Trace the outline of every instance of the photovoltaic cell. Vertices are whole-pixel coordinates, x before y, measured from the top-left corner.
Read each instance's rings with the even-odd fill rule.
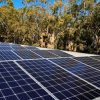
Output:
[[[11,50],[13,49],[9,46],[0,46],[0,51],[4,51]]]
[[[44,57],[45,58],[66,57],[73,57],[72,55],[64,53],[63,51],[57,50],[38,50],[38,48],[31,46],[22,46],[18,44],[0,43],[0,60],[2,60],[0,63],[0,100],[53,100],[53,98],[44,90],[42,86],[40,86],[21,69],[13,62],[11,61],[6,62],[8,61],[3,62],[3,60],[19,60],[18,63],[31,75],[47,89],[56,97],[60,100],[91,100],[97,97],[100,97],[100,74],[99,69],[100,63],[99,58],[100,60],[100,56],[97,57],[91,56],[91,58],[87,57],[79,58],[73,58],[79,60],[80,62],[78,62],[70,58],[61,58],[51,59],[49,60],[53,61],[56,65],[52,63],[47,60],[20,60],[19,56],[24,59],[37,59],[41,58],[40,56]],[[88,64],[86,65],[85,65],[81,63],[82,62]],[[14,50],[15,53],[14,53],[9,50]],[[99,60],[94,60],[93,58],[97,59]],[[57,66],[58,63],[61,66]]]
[[[16,60],[21,59],[11,51],[0,51],[0,60]]]
[[[46,90],[44,90],[36,83],[26,74],[13,62],[9,61],[11,62],[1,62],[0,65],[0,100],[53,100],[53,98],[44,91]]]
[[[93,59],[89,57],[77,57],[74,59],[76,59],[82,62],[95,68],[99,70],[100,70],[100,61],[99,61],[95,59]]]
[[[59,56],[53,54],[52,53],[47,51],[48,50],[36,50],[32,51],[34,52],[45,58],[54,58]]]
[[[28,50],[14,50],[14,52],[22,58],[25,59],[36,59],[41,58],[41,57],[32,52]]]
[[[64,68],[65,69],[73,73],[83,79],[91,83],[99,88],[100,88],[100,71],[97,70],[85,65],[70,58],[69,59],[65,58],[60,58],[62,59],[52,59],[50,60]]]
[[[48,51],[57,55],[61,57],[71,57],[73,56],[69,54],[59,50],[48,50]]]
[[[17,63],[18,63],[26,70],[35,78],[51,92],[60,100],[91,100],[95,98],[100,96],[100,90],[97,89],[85,82],[69,73],[57,66],[50,62],[46,60],[29,60],[25,61],[17,61]]]

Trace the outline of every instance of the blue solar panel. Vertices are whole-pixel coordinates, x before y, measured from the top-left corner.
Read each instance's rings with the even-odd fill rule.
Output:
[[[34,81],[25,73],[13,62],[9,61],[11,62],[1,62],[0,65],[0,100],[55,100],[49,95],[48,94],[44,89],[43,89]]]
[[[29,46],[25,46],[26,49],[33,50],[38,50],[38,48],[37,47]]]
[[[91,58],[89,57],[76,57],[72,58],[73,56],[69,54],[59,50],[38,50],[38,48],[31,46],[22,46],[18,44],[17,44],[0,43],[0,100],[52,100],[56,99],[63,100],[92,100],[92,99],[100,97],[100,65],[99,56],[97,57],[92,56]],[[34,59],[36,60],[31,60]],[[12,61],[7,61],[10,60]]]
[[[32,51],[34,52],[41,56],[45,58],[53,58],[60,57],[56,55],[51,53],[52,52],[50,52],[46,50],[36,50]]]
[[[41,57],[34,53],[28,50],[14,50],[14,52],[22,58],[25,59],[36,59],[41,58]]]
[[[50,60],[57,64],[69,71],[80,77],[85,80],[91,83],[99,88],[100,88],[100,71],[97,70],[91,67],[85,65],[70,58],[69,59],[65,58],[60,58],[62,59],[52,59]]]
[[[11,50],[13,49],[9,46],[0,46],[0,51],[4,51]]]
[[[100,96],[100,90],[98,89],[97,89],[91,85],[77,77],[73,75],[52,63],[46,60],[29,60],[25,61],[16,61],[26,70],[36,79],[52,93],[60,100],[91,100],[95,98]],[[61,59],[57,61],[63,62],[62,64],[64,63]],[[82,64],[78,64],[76,65],[80,65]],[[73,61],[72,64],[74,63]]]
[[[75,59],[80,61],[88,65],[92,66],[92,67],[97,69],[100,70],[100,61],[95,59],[93,59],[89,57],[76,57]]]
[[[10,46],[10,44],[8,43],[0,43],[0,46]]]
[[[16,60],[20,59],[18,56],[11,51],[0,51],[0,60]]]
[[[17,50],[25,50],[27,48],[22,47],[24,46],[16,45],[12,45],[12,47],[11,45],[12,49]]]
[[[54,54],[59,56],[62,57],[73,57],[73,56],[69,54],[59,50],[48,50],[49,52],[54,53]]]
[[[100,60],[100,56],[90,56],[95,59]]]

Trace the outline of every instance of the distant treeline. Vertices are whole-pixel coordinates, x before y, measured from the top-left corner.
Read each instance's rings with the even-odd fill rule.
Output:
[[[9,42],[32,45],[41,46],[41,39],[42,35],[44,38],[43,42],[45,42],[47,48],[49,44],[54,45],[54,48],[66,50],[76,51],[83,52],[100,54],[100,2],[96,2],[99,0],[81,0],[81,2],[78,1],[80,0],[23,0],[22,2],[24,6],[22,8],[18,9],[14,8],[14,4],[13,0],[0,0],[1,5],[0,10],[0,41],[5,42],[3,41]],[[54,35],[54,42],[51,43],[50,36]]]

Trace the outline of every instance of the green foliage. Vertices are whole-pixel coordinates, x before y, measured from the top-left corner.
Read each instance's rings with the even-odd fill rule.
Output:
[[[45,36],[47,37],[45,43],[47,48],[47,44],[51,42],[50,39],[50,35],[54,34],[54,44],[52,44],[55,48],[67,50],[78,51],[92,53],[100,53],[100,3],[93,2],[95,1],[93,0],[82,0],[82,3],[79,5],[77,5],[77,0],[69,0],[69,4],[65,4],[63,1],[65,0],[55,0],[54,4],[52,4],[47,0],[23,0],[24,7],[19,9],[15,9],[13,5],[13,0],[0,0],[0,3],[3,3],[4,5],[0,7],[0,39],[2,38],[3,41],[18,43],[32,45],[41,46],[41,37]]]

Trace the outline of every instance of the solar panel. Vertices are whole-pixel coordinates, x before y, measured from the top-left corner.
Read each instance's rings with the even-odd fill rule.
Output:
[[[92,56],[90,57],[98,60],[100,60],[100,56]]]
[[[11,51],[0,51],[0,61],[3,60],[16,60],[20,59],[18,56]]]
[[[25,73],[13,62],[0,62],[0,100],[55,100],[43,89],[34,81]]]
[[[50,52],[49,52],[46,50],[36,50],[32,51],[34,52],[45,58],[51,58],[60,57],[56,55],[55,55]]]
[[[12,50],[13,49],[9,46],[0,46],[0,51]]]
[[[82,57],[77,58],[77,57],[72,58],[73,56],[69,54],[59,50],[40,50],[37,48],[33,46],[21,46],[20,44],[16,44],[0,43],[0,100],[55,100],[91,100],[100,97],[100,63],[99,58],[95,58],[94,56],[81,58]]]
[[[22,58],[25,59],[36,59],[41,58],[41,57],[32,52],[28,50],[14,50],[14,52]]]
[[[13,46],[21,46],[21,44],[15,44],[11,43],[8,45]]]
[[[38,48],[31,46],[25,46],[25,48],[32,50],[38,50]]]
[[[13,48],[11,49],[18,50],[24,50],[26,49],[22,46],[16,45],[18,46],[15,45],[10,46]]]
[[[46,60],[29,60],[25,61],[17,61],[18,65],[19,64],[26,70],[36,79],[52,93],[60,100],[88,100],[92,99],[91,100],[95,98],[100,96],[100,90],[98,89],[97,89],[91,85],[84,81],[79,78],[78,78],[70,73],[57,66],[50,62]],[[62,61],[61,59],[60,63]]]
[[[100,70],[100,61],[99,61],[95,59],[93,59],[89,57],[77,57],[74,59],[76,59],[82,62],[95,68],[99,70]]]
[[[73,56],[69,54],[59,50],[48,50],[49,52],[54,53],[54,54],[59,56],[62,57],[71,57]]]
[[[0,46],[9,46],[9,44],[7,43],[0,43]]]
[[[97,87],[100,88],[100,71],[97,70],[91,67],[85,65],[70,58],[69,59],[65,58],[60,58],[62,59],[52,59],[50,60],[64,68],[65,69],[73,73],[83,79],[90,83],[91,83]]]

